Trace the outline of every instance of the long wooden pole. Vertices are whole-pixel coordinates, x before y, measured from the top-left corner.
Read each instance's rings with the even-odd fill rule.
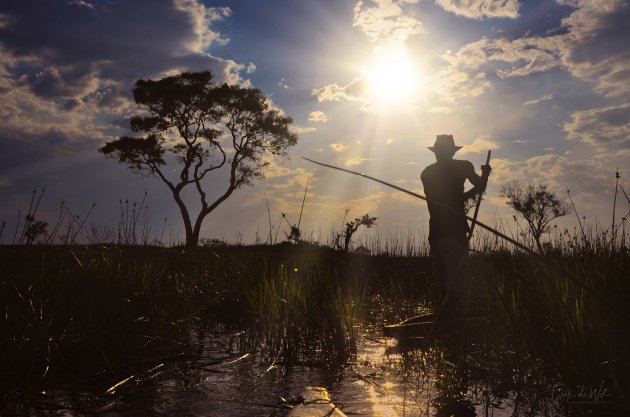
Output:
[[[477,203],[475,209],[472,222],[470,228],[468,239],[469,240],[471,239],[473,235],[473,231],[477,221],[478,214],[482,199],[483,192],[480,192],[478,198]],[[491,156],[491,150],[488,150],[487,156],[486,165],[489,165]],[[484,192],[487,185],[487,183],[488,177],[485,177],[483,186]]]
[[[303,159],[315,164],[326,167],[356,175],[377,182],[394,189],[398,190],[407,194],[426,201],[427,199],[425,196],[384,181],[370,176],[363,173],[357,172],[331,165],[315,161],[304,156]],[[534,255],[539,256],[539,254],[526,246],[495,229],[479,221],[475,222],[481,227],[504,239],[523,250]],[[449,206],[438,201],[434,203],[439,204],[444,208],[456,212],[456,210]],[[473,221],[473,218],[466,215],[467,220]]]

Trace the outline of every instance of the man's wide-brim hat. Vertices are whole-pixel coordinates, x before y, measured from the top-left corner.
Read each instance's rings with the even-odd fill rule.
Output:
[[[454,140],[452,135],[437,135],[436,140],[434,145],[427,148],[433,152],[440,151],[447,151],[456,152],[464,146],[457,146],[454,144]]]

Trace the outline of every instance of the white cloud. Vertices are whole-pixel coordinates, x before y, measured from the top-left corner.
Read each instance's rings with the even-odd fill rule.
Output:
[[[495,39],[482,38],[481,40],[467,44],[454,53],[448,51],[440,57],[455,67],[467,70],[476,70],[491,62],[512,64],[508,66],[500,67],[495,72],[502,78],[527,75],[532,73],[545,71],[558,66],[562,63],[559,60],[562,41],[557,37],[541,37],[521,38],[513,40],[508,40],[503,38]]]
[[[319,102],[350,100],[358,100],[357,88],[361,82],[361,78],[356,78],[344,86],[341,86],[335,83],[324,86],[324,87],[311,89],[311,95],[316,97]]]
[[[230,41],[226,38],[221,37],[220,33],[216,32],[211,29],[211,23],[222,20],[231,15],[231,9],[228,7],[207,7],[201,3],[195,0],[174,0],[174,4],[175,8],[188,14],[193,31],[196,36],[188,44],[189,48],[194,51],[201,52],[213,43],[224,45]]]
[[[317,128],[313,127],[301,127],[297,126],[299,127],[293,127],[293,131],[299,134],[302,134],[309,133],[317,131]]]
[[[320,111],[314,111],[309,113],[308,121],[319,122],[326,122],[328,119],[327,115],[324,112]]]
[[[353,25],[359,28],[377,45],[385,43],[403,43],[410,37],[416,34],[424,32],[422,23],[418,20],[405,14],[403,8],[406,3],[413,4],[419,0],[368,0],[364,1],[358,0],[354,8],[354,20]]]
[[[556,3],[560,5],[562,5],[574,7],[579,7],[579,4],[580,0],[556,0]]]
[[[246,73],[248,74],[252,74],[251,73],[255,72],[256,68],[257,68],[255,64],[251,62],[247,65],[246,69]]]
[[[477,97],[483,94],[492,87],[491,83],[487,80],[484,72],[478,72],[471,76],[468,72],[457,69],[455,66],[446,66],[439,71],[433,83],[437,94],[445,101],[449,103],[454,103],[458,98]]]
[[[365,161],[370,160],[367,158],[356,156],[357,157],[349,158],[348,158],[344,160],[344,164],[347,166],[353,166],[360,165]]]
[[[252,87],[251,82],[248,78],[247,80],[243,79],[240,72],[246,68],[246,66],[242,64],[239,64],[233,61],[229,60],[225,62],[225,66],[223,72],[224,77],[224,81],[228,84],[233,85],[239,85],[243,87]]]
[[[502,38],[496,39],[483,38],[477,41],[465,45],[455,52],[449,51],[440,56],[450,64],[439,72],[437,84],[441,87],[437,90],[445,100],[452,101],[456,98],[476,96],[485,92],[492,86],[483,77],[481,82],[476,82],[478,75],[484,72],[493,72],[500,78],[520,77],[557,68],[566,68],[573,76],[593,83],[595,92],[607,96],[630,95],[630,51],[627,47],[628,35],[624,28],[630,18],[630,7],[622,0],[610,0],[595,2],[581,0],[574,4],[580,7],[561,21],[566,33],[544,37],[527,37],[511,40]],[[529,105],[539,103],[534,101]]]
[[[283,87],[281,88],[287,89],[289,88],[288,84],[286,82],[284,77],[283,76],[279,82],[278,81],[278,86]]]
[[[486,152],[489,150],[498,149],[501,147],[497,143],[491,140],[489,136],[482,136],[477,138],[470,144],[466,145],[461,149],[460,153],[477,153]]]
[[[553,95],[551,94],[547,94],[539,98],[527,101],[522,105],[526,106],[530,106],[539,104],[543,102],[551,100],[553,97]]]
[[[450,12],[470,18],[477,19],[481,19],[485,17],[504,18],[517,18],[520,4],[517,0],[435,0],[435,2],[446,10]]]
[[[337,143],[335,143],[328,145],[336,152],[342,152],[349,148],[349,146]]]

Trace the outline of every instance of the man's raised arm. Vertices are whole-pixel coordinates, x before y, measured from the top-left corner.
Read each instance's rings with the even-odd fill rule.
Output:
[[[481,176],[476,173],[474,167],[472,163],[468,163],[466,166],[466,177],[471,183],[474,187],[464,193],[464,198],[467,199],[475,196],[481,193],[485,192],[487,181],[491,171],[490,165],[481,165],[482,174]]]

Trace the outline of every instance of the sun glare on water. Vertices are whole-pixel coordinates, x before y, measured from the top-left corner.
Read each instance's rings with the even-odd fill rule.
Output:
[[[420,78],[417,66],[407,51],[403,47],[378,50],[376,51],[370,63],[365,67],[364,76],[368,93],[373,102],[381,104],[405,104],[417,97]]]

